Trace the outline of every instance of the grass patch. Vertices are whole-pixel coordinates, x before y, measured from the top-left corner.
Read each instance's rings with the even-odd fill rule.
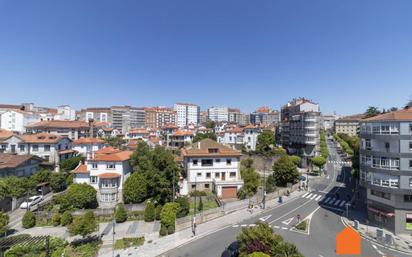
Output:
[[[65,256],[75,256],[90,257],[94,257],[98,256],[98,252],[100,248],[100,242],[90,242],[92,243],[83,244],[76,247],[75,247],[71,245],[66,246],[65,251]]]
[[[215,199],[211,197],[209,198],[203,198],[203,211],[205,211],[211,209],[217,208],[219,207]],[[191,200],[190,203],[190,210],[188,215],[193,214],[194,212],[194,200]],[[199,197],[196,201],[196,213],[199,213],[198,207],[199,205]]]
[[[132,212],[128,212],[128,216],[127,221],[131,221],[144,220],[144,211],[130,211]]]
[[[143,237],[137,237],[135,238],[124,238],[117,240],[116,240],[114,248],[117,250],[120,249],[124,249],[132,247],[135,247],[143,245],[145,238]]]
[[[294,227],[298,230],[305,231],[306,231],[307,227],[307,221],[305,220],[301,222]]]

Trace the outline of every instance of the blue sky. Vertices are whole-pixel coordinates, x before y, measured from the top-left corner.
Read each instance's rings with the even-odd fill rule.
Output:
[[[262,104],[277,108],[293,97],[304,96],[320,103],[322,112],[345,114],[361,112],[371,105],[387,108],[404,105],[412,93],[412,1],[406,0],[389,1],[379,0],[364,1],[354,0],[337,1],[329,0],[258,0],[210,0],[206,1],[186,0],[93,1],[79,0],[62,1],[50,0],[0,0],[0,103],[34,102],[38,105],[49,106],[69,104],[77,108],[89,106],[107,106],[121,104],[140,106],[164,105],[169,106],[178,101],[196,102],[203,108],[213,105],[238,107],[245,111],[251,111]]]

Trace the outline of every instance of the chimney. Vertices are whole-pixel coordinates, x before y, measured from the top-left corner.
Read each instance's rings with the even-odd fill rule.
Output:
[[[93,138],[93,131],[94,119],[89,119],[88,123],[89,121],[89,137]]]

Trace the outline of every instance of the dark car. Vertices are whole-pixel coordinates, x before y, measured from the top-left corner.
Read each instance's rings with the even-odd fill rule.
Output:
[[[239,256],[239,247],[238,242],[234,242],[230,244],[228,248],[222,253],[221,257],[235,257]]]

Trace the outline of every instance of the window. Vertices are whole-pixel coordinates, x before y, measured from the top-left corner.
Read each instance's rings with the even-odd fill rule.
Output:
[[[220,172],[216,172],[215,174],[215,178],[220,178]]]
[[[226,163],[227,165],[231,165],[231,161],[233,160],[230,159],[226,159]]]
[[[192,189],[196,189],[196,185],[194,184],[192,184],[191,187]]]
[[[90,176],[90,183],[92,184],[96,184],[98,181],[98,177],[96,176]]]
[[[49,152],[51,147],[49,146],[51,145],[44,145],[44,150],[45,152]]]
[[[203,186],[207,189],[211,188],[210,187],[210,184],[206,184]]]
[[[101,180],[102,182],[102,187],[105,188],[110,188],[117,187],[117,179],[105,179]]]
[[[412,160],[409,160],[409,168],[412,168]]]
[[[406,216],[406,229],[408,230],[412,230],[412,213],[407,213]]]
[[[201,177],[202,173],[201,175],[201,172],[198,172],[197,175],[197,177]]]
[[[215,161],[216,163],[220,163],[220,159],[216,159]]]
[[[20,152],[24,152],[25,150],[25,145],[21,144],[22,145],[19,145]]]
[[[412,202],[412,195],[404,195],[404,201],[407,202]]]
[[[50,156],[46,155],[47,156],[43,156],[43,160],[44,159],[48,162],[50,158]]]
[[[201,162],[201,166],[213,166],[213,160],[211,159],[203,159]]]
[[[230,177],[232,178],[236,177],[236,172],[230,172]]]
[[[412,151],[412,142],[409,142],[409,150]]]
[[[391,199],[391,197],[390,193],[380,192],[382,191],[371,190],[371,195],[372,195],[382,198],[389,200]]]
[[[115,169],[115,164],[113,163],[107,163],[107,169]]]
[[[211,173],[209,172],[206,173],[206,178],[210,179],[211,177]]]
[[[198,164],[198,160],[193,160],[193,166],[197,166]]]
[[[96,163],[92,163],[92,169],[97,169],[98,168],[98,164]]]
[[[208,151],[208,153],[218,153],[219,151],[219,149],[217,148],[209,148]]]
[[[409,124],[409,129],[411,133],[412,131],[412,124]]]
[[[32,145],[32,150],[33,152],[37,152],[39,147],[38,145]]]

